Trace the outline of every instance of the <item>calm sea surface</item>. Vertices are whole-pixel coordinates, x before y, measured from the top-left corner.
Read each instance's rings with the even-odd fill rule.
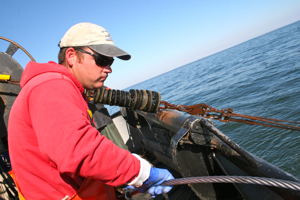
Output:
[[[201,103],[205,103],[217,109],[232,108],[235,113],[273,118],[300,122],[300,21],[248,41],[210,56],[196,61],[126,89],[146,89],[160,92],[163,100],[176,104],[191,105]],[[225,123],[214,121],[217,128],[245,149],[259,157],[300,178],[300,132],[267,127],[242,124],[233,122]],[[115,106],[108,109],[111,113],[118,110]]]

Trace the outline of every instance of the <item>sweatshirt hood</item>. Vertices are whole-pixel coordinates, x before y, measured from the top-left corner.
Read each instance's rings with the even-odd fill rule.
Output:
[[[56,72],[64,75],[70,78],[75,84],[79,89],[82,94],[84,92],[84,88],[83,87],[72,73],[64,66],[51,61],[47,63],[38,63],[31,61],[26,65],[26,66],[22,74],[21,80],[20,81],[20,85],[22,88],[33,78],[41,74],[47,73],[50,72]]]

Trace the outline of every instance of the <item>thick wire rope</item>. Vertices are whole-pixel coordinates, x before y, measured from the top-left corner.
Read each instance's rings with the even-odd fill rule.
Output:
[[[204,183],[235,183],[263,185],[267,186],[276,187],[300,191],[300,182],[298,182],[283,180],[278,179],[261,177],[239,176],[203,176],[199,177],[191,177],[175,179],[166,181],[161,184],[163,186],[181,185],[183,184]]]
[[[174,179],[166,181],[161,184],[161,186],[165,186],[182,185],[186,184],[207,183],[229,183],[248,184],[262,185],[267,186],[276,187],[299,191],[300,191],[300,182],[298,182],[283,180],[278,179],[261,177],[239,176],[202,176],[200,177],[191,177]],[[131,197],[137,193],[138,189],[134,189],[125,193],[125,198],[127,199],[131,199]]]

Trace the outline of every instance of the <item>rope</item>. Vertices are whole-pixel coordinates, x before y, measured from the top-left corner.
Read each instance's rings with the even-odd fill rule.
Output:
[[[229,183],[248,184],[252,184],[268,186],[275,187],[283,188],[293,190],[300,191],[300,182],[290,181],[271,178],[260,177],[240,176],[203,176],[199,177],[193,177],[181,178],[164,181],[161,185],[162,186],[184,185],[185,184],[207,183]],[[125,198],[130,200],[132,196],[138,193],[138,189],[136,187],[136,189],[129,191],[125,193]]]
[[[300,191],[300,183],[291,181],[277,179],[271,178],[260,177],[238,176],[204,176],[200,177],[193,177],[174,179],[166,181],[161,184],[163,186],[181,185],[185,184],[204,183],[230,183],[249,184],[264,185],[266,186],[277,187],[294,190]]]

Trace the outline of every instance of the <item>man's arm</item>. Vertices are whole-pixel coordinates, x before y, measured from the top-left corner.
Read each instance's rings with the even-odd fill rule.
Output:
[[[30,114],[32,121],[32,125],[36,133],[41,152],[55,165],[60,173],[66,173],[73,177],[78,175],[89,178],[101,180],[110,185],[116,186],[133,181],[139,175],[140,169],[140,161],[126,150],[122,150],[105,137],[100,135],[96,128],[92,127],[87,116],[87,107],[82,106],[84,100],[78,93],[79,91],[75,88],[73,84],[66,80],[51,80],[43,83],[35,88],[31,93],[29,102]]]

